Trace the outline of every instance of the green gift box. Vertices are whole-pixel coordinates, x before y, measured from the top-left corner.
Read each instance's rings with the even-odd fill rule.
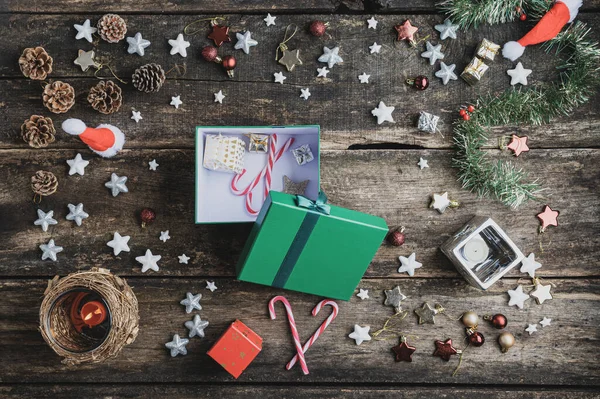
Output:
[[[386,221],[380,217],[326,204],[326,198],[321,193],[316,201],[312,201],[305,197],[271,191],[256,220],[237,266],[237,275],[239,280],[272,286],[336,299],[349,300],[388,231]]]

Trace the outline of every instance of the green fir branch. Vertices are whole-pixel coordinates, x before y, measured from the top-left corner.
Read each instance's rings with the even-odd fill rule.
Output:
[[[454,143],[456,151],[453,161],[453,166],[459,169],[459,180],[464,188],[472,191],[483,197],[495,197],[506,205],[515,208],[526,201],[537,198],[541,190],[537,181],[527,182],[527,175],[510,162],[488,160],[486,154],[481,148],[487,143],[489,127],[516,124],[542,125],[549,122],[556,117],[570,114],[579,106],[590,100],[600,84],[600,49],[597,42],[593,42],[587,39],[589,30],[584,23],[577,22],[544,45],[547,52],[553,51],[562,58],[558,67],[560,76],[558,81],[527,89],[510,89],[499,95],[488,95],[480,97],[476,102],[477,110],[468,121],[458,120],[454,125]]]

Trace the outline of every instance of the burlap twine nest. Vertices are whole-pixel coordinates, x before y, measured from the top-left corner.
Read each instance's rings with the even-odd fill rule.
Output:
[[[137,298],[125,280],[111,274],[109,270],[101,268],[92,268],[92,270],[73,273],[61,279],[57,276],[49,281],[40,310],[40,331],[45,341],[56,353],[64,358],[62,362],[67,365],[71,366],[83,363],[97,363],[117,355],[125,345],[132,343],[137,336],[139,328],[139,315]],[[82,351],[89,348],[89,344],[74,328],[64,307],[56,306],[52,309],[53,305],[57,299],[67,292],[80,288],[91,289],[101,295],[108,306],[112,319],[112,325],[107,337],[98,347],[88,351]],[[64,349],[66,348],[81,348],[81,351]]]

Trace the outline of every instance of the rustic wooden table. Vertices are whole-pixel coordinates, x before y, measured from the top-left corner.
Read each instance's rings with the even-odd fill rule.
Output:
[[[560,226],[538,236],[536,215],[544,203],[532,202],[514,210],[462,190],[451,165],[451,123],[458,107],[484,93],[507,89],[509,61],[498,58],[479,86],[469,87],[461,80],[443,87],[437,78],[426,92],[415,92],[403,83],[406,77],[435,72],[416,51],[394,41],[393,26],[409,18],[424,36],[438,37],[432,26],[444,18],[435,12],[433,0],[300,1],[224,0],[219,2],[159,1],[2,0],[0,4],[0,114],[4,125],[0,140],[0,397],[109,397],[329,397],[568,398],[598,397],[600,374],[598,358],[600,287],[599,191],[600,153],[598,146],[600,96],[570,116],[541,127],[506,127],[494,129],[494,138],[515,133],[529,136],[531,151],[516,159],[490,142],[490,157],[512,160],[544,183],[549,204],[560,211]],[[408,242],[401,248],[382,245],[359,287],[369,289],[370,300],[340,303],[340,315],[307,355],[311,375],[283,369],[294,350],[285,319],[268,320],[267,302],[275,294],[285,294],[293,304],[303,338],[323,320],[309,315],[319,298],[236,281],[233,268],[250,229],[250,225],[194,225],[194,125],[264,125],[321,124],[322,130],[322,184],[332,203],[384,217],[390,226],[405,225]],[[44,342],[38,330],[38,310],[48,278],[92,267],[101,266],[127,278],[140,301],[140,335],[114,361],[68,369]],[[544,267],[537,273],[554,287],[554,299],[538,306],[531,299],[523,310],[507,306],[507,290],[528,282],[516,269],[485,293],[467,285],[437,247],[475,214],[490,216],[503,226],[524,253],[534,252]],[[396,341],[372,341],[357,347],[347,336],[355,323],[379,328],[393,310],[382,305],[385,290],[399,285],[408,297],[405,307],[411,310],[425,302],[443,304],[452,316],[471,309],[481,314],[504,312],[518,344],[504,355],[494,343],[498,332],[485,325],[480,326],[488,341],[482,348],[469,348],[459,374],[452,376],[458,358],[448,363],[432,356],[434,340],[452,338],[461,345],[465,330],[460,323],[443,317],[434,325],[419,326],[411,311],[402,327],[417,348],[413,363],[394,363],[390,348]],[[86,100],[87,90],[98,81],[72,64],[78,49],[91,50],[92,44],[74,39],[73,24],[97,19],[109,10],[125,17],[130,36],[139,31],[152,42],[144,58],[126,53],[126,44],[99,43],[95,51],[127,79],[138,65],[154,61],[169,69],[176,63],[186,63],[187,73],[178,80],[171,74],[160,93],[147,95],[125,84],[122,111],[106,117],[92,110]],[[77,104],[65,115],[51,115],[57,126],[67,117],[78,117],[93,125],[107,121],[124,129],[127,137],[126,149],[110,161],[95,156],[78,140],[61,133],[48,149],[31,149],[20,139],[20,124],[32,114],[50,115],[42,105],[40,83],[23,78],[16,62],[23,48],[43,45],[54,58],[55,66],[51,78],[67,81],[76,88]],[[233,32],[249,29],[259,42],[249,56],[237,51],[236,79],[227,79],[219,66],[202,61],[199,51],[208,41],[203,32],[190,38],[189,57],[170,56],[167,39],[175,38],[190,21],[224,12]],[[237,317],[264,337],[264,350],[236,382],[205,353],[217,337]],[[458,40],[442,42],[446,58],[460,71],[470,59],[477,43],[484,37],[500,44],[518,37],[532,27],[529,21],[460,32]],[[186,357],[170,358],[164,345],[175,333],[184,334],[187,317],[178,303],[187,291],[203,293],[202,316],[211,322],[204,339],[191,339]],[[33,224],[38,206],[32,202],[29,179],[38,168],[53,171],[61,180],[58,192],[40,203],[43,210],[53,209],[59,222],[46,233]],[[292,41],[304,61],[281,85],[273,82],[273,73],[283,69],[274,61],[275,49],[289,23],[302,28]],[[555,60],[538,47],[529,49],[521,60],[532,72],[530,84],[556,79]],[[340,45],[345,64],[333,68],[326,79],[316,79],[317,59],[324,45]],[[415,129],[415,118],[422,109],[443,116],[442,135],[421,134]],[[430,194],[445,191],[462,202],[462,206],[441,215],[427,208]],[[594,28],[593,37],[600,38],[600,1],[587,1],[579,18]],[[112,171],[129,177],[129,194],[112,198],[104,186]],[[160,272],[142,274],[135,258],[148,248],[161,255]],[[396,124],[377,125],[369,112],[381,100],[395,107]],[[90,216],[80,228],[64,221],[67,203],[83,202]],[[423,265],[412,278],[397,273],[398,256],[415,252]],[[131,236],[131,252],[114,256],[106,245],[115,230]],[[38,246],[51,238],[64,247],[57,262],[41,261]],[[91,161],[84,176],[68,176],[66,161],[79,152]],[[305,31],[312,19],[327,20],[329,37],[314,38]],[[136,218],[141,207],[156,208],[157,221],[142,231]],[[523,329],[547,316],[553,324],[530,336]],[[168,104],[172,95],[181,95],[184,104],[177,110]],[[375,41],[383,45],[381,54],[371,56],[367,47]],[[266,27],[263,19],[268,11],[277,17],[276,26]],[[130,119],[132,108],[141,111],[144,118],[138,125]],[[367,30],[366,19],[374,15],[379,22],[377,30]],[[227,95],[222,105],[213,102],[213,94],[221,89]],[[164,244],[158,240],[159,231],[169,229],[172,239]],[[306,102],[298,97],[303,87],[309,87],[313,96]],[[357,74],[371,73],[370,84],[359,84]],[[155,157],[160,165],[157,172],[149,172],[147,163]],[[415,165],[422,155],[431,167],[422,171]],[[220,288],[213,293],[204,288],[208,278]],[[188,265],[176,261],[182,252],[192,257]],[[220,51],[234,53],[231,44]]]

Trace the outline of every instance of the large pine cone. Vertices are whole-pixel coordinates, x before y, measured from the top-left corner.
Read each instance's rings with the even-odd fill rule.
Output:
[[[43,103],[50,111],[57,114],[66,112],[74,105],[75,99],[75,95],[74,88],[70,85],[61,81],[56,81],[46,85],[43,94]]]
[[[51,118],[37,115],[33,115],[27,120],[25,120],[21,127],[21,132],[23,140],[29,144],[32,148],[42,148],[47,146],[55,141],[55,135],[56,131]]]
[[[35,174],[31,179],[31,186],[34,193],[43,196],[48,196],[56,192],[58,187],[58,181],[56,177],[52,172],[42,170],[38,170]]]
[[[125,35],[127,31],[126,21],[117,14],[106,14],[102,17],[101,17],[97,24],[98,32],[102,39],[110,43],[116,43],[125,38]]]
[[[144,65],[135,70],[132,79],[133,86],[140,91],[148,93],[153,92],[158,92],[164,83],[166,77],[163,68],[157,64],[153,63]]]
[[[22,72],[25,77],[28,77],[34,80],[42,80],[46,79],[47,75],[52,72],[53,58],[47,53],[43,47],[36,47],[34,48],[25,48],[19,59],[19,65]]]
[[[112,81],[108,80],[103,80],[91,88],[87,98],[93,108],[103,114],[110,114],[118,111],[122,104],[122,91],[120,87]]]

